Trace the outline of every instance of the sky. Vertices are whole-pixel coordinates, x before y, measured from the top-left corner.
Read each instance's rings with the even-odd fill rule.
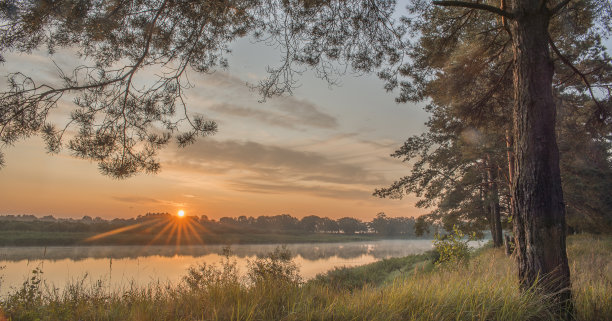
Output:
[[[40,138],[34,137],[4,149],[6,165],[0,172],[0,214],[28,214],[78,218],[86,215],[107,218],[127,218],[151,212],[166,212],[175,214],[182,209],[188,215],[206,215],[214,220],[224,216],[249,216],[289,214],[300,218],[309,214],[337,218],[348,216],[369,220],[381,211],[390,216],[416,216],[429,212],[414,206],[417,199],[410,195],[401,200],[381,199],[371,196],[375,188],[388,186],[396,179],[409,174],[409,166],[390,156],[409,137],[424,132],[427,116],[421,105],[395,103],[396,93],[385,93],[382,81],[372,75],[346,75],[339,78],[339,84],[332,87],[308,71],[299,77],[299,85],[290,97],[273,98],[262,104],[260,95],[247,87],[266,76],[266,66],[278,65],[282,55],[275,49],[243,39],[232,44],[233,53],[229,56],[230,69],[207,75],[190,73],[189,78],[195,87],[186,92],[188,109],[218,122],[219,130],[215,136],[200,139],[194,144],[184,148],[171,144],[160,153],[161,172],[153,175],[141,174],[125,180],[116,180],[99,174],[96,163],[72,157],[65,148],[59,155],[48,155]],[[17,70],[42,80],[57,79],[57,71],[51,59],[64,69],[75,65],[74,56],[68,51],[60,51],[52,57],[40,52],[29,55],[4,54],[7,62],[0,66],[0,76]],[[65,100],[50,118],[60,121],[65,120],[73,103]],[[612,39],[605,39],[606,46],[612,49]],[[6,88],[4,78],[0,78],[0,86]]]
[[[33,214],[38,216],[73,217],[91,216],[130,218],[150,212],[166,212],[174,214],[182,208],[188,215],[206,215],[214,220],[224,216],[250,216],[288,214],[298,217],[316,215],[337,218],[348,216],[369,220],[381,211],[391,216],[416,216],[428,212],[414,207],[416,199],[410,196],[400,200],[379,199],[371,195],[375,188],[389,185],[396,179],[408,174],[408,167],[399,160],[389,157],[408,137],[424,132],[427,116],[421,106],[395,103],[395,94],[384,92],[382,81],[371,75],[361,76],[349,74],[339,78],[339,84],[332,87],[307,71],[299,79],[300,84],[291,97],[272,98],[261,104],[258,92],[250,90],[246,83],[253,84],[266,76],[266,66],[280,63],[280,53],[271,48],[243,39],[232,44],[233,53],[229,57],[230,69],[207,75],[190,73],[189,78],[195,87],[186,93],[189,112],[202,114],[218,123],[220,129],[216,135],[200,139],[194,144],[184,148],[171,144],[160,153],[161,172],[152,175],[142,174],[123,180],[112,179],[99,173],[95,162],[74,158],[66,148],[58,155],[46,154],[41,138],[35,137],[17,142],[14,146],[4,149],[6,165],[0,172],[0,214]],[[44,53],[28,55],[6,55],[7,62],[0,66],[0,75],[17,70],[42,79],[53,79],[58,75],[51,59],[63,67],[74,65],[73,56],[68,52],[60,52],[51,57]],[[66,117],[72,103],[65,100],[51,117],[60,121]]]

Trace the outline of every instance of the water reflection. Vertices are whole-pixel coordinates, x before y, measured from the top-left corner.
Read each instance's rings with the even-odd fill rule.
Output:
[[[111,291],[121,291],[134,286],[145,286],[154,283],[178,283],[185,274],[188,267],[200,263],[217,264],[223,260],[223,246],[211,245],[209,246],[151,246],[147,247],[131,246],[47,247],[8,247],[0,248],[0,266],[5,267],[0,272],[1,279],[0,294],[3,296],[19,287],[30,276],[29,272],[38,267],[42,270],[48,287],[62,289],[67,283],[83,280],[85,285],[94,284],[100,279]],[[300,273],[304,279],[310,279],[335,267],[363,265],[385,258],[406,256],[412,254],[422,253],[432,248],[432,242],[428,240],[383,240],[377,241],[337,243],[293,244],[287,245],[300,269]],[[231,249],[233,253],[232,259],[236,261],[240,272],[244,274],[249,261],[273,251],[279,244],[233,245]]]

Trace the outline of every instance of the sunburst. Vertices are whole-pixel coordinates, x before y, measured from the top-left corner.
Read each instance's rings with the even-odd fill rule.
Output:
[[[201,234],[206,233],[207,229],[199,223],[195,217],[186,216],[184,210],[179,210],[176,216],[168,215],[147,219],[132,225],[122,227],[95,235],[86,239],[85,242],[91,242],[112,236],[128,232],[132,234],[142,234],[152,236],[152,238],[147,242],[147,246],[160,243],[165,237],[164,244],[169,245],[174,242],[177,248],[183,245],[204,244]],[[150,233],[159,229],[154,235]]]

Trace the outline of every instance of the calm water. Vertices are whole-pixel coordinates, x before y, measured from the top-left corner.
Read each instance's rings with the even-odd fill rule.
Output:
[[[96,280],[101,280],[112,289],[119,290],[127,288],[133,285],[142,286],[153,283],[178,283],[185,274],[188,267],[202,262],[217,264],[222,261],[223,246],[217,245],[208,246],[182,246],[178,248],[174,246],[102,246],[80,247],[0,247],[0,265],[5,267],[0,272],[2,279],[0,287],[0,295],[5,295],[13,289],[20,286],[36,267],[43,269],[43,276],[48,286],[59,288],[70,282],[83,281],[86,286],[94,284]],[[294,256],[294,260],[299,266],[302,275],[306,280],[335,267],[362,265],[386,258],[422,253],[432,248],[432,242],[428,240],[383,240],[377,241],[338,243],[292,244],[287,246]],[[231,249],[233,253],[232,258],[236,260],[240,270],[244,273],[248,261],[264,255],[274,250],[280,244],[268,244],[264,245],[233,245]]]

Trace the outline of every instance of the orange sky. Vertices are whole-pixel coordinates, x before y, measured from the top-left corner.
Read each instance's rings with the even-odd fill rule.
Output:
[[[407,167],[398,160],[388,156],[410,136],[422,132],[427,117],[422,108],[408,104],[396,105],[393,94],[385,93],[382,82],[373,76],[366,77],[346,76],[340,79],[340,86],[332,88],[308,72],[300,78],[301,84],[291,97],[276,98],[260,104],[258,93],[248,90],[246,82],[253,83],[265,76],[265,66],[277,62],[278,53],[245,40],[234,44],[228,72],[217,72],[211,75],[190,74],[190,80],[196,87],[187,92],[187,102],[190,112],[201,113],[219,123],[219,133],[181,150],[171,143],[160,155],[162,170],[158,175],[141,175],[125,180],[115,180],[98,174],[97,164],[71,157],[68,150],[53,156],[46,154],[39,138],[20,141],[13,147],[4,148],[6,167],[0,170],[0,214],[17,214],[54,215],[58,217],[80,217],[85,215],[106,217],[132,217],[149,212],[176,212],[182,208],[189,215],[207,215],[212,218],[243,215],[254,216],[286,213],[299,217],[312,214],[336,218],[350,216],[370,220],[380,211],[392,216],[412,216],[427,212],[414,207],[415,198],[410,197],[400,200],[382,200],[371,196],[373,189],[391,184],[393,180],[407,174]],[[20,71],[43,79],[56,79],[57,73],[48,55],[42,53],[31,55],[8,55],[1,73]],[[67,99],[51,117],[61,123],[73,104]],[[66,66],[74,64],[70,51],[54,55],[56,63]]]

